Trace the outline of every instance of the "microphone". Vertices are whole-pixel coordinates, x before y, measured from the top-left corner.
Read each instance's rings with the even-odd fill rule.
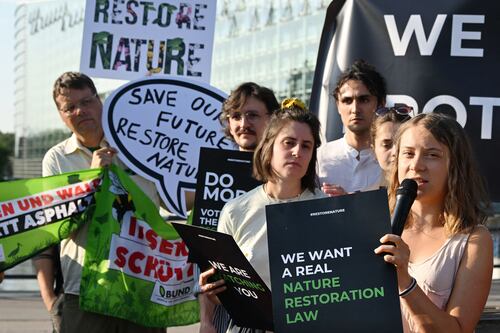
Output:
[[[404,179],[401,184],[398,188],[396,194],[396,201],[395,206],[391,220],[392,233],[401,236],[410,210],[413,203],[416,197],[417,193],[418,186],[416,182],[412,179]]]

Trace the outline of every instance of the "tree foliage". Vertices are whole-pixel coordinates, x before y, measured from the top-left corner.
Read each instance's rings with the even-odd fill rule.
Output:
[[[15,141],[13,133],[4,133],[0,132],[0,180],[6,179],[12,177],[12,164],[11,157],[13,157],[14,151],[14,143]]]

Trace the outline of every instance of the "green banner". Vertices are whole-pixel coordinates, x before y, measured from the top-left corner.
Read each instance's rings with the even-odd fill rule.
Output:
[[[0,273],[28,259],[47,248],[58,243],[69,235],[90,218],[95,205],[94,194],[101,181],[100,176],[102,169],[93,169],[74,172],[48,177],[7,182],[0,182]]]
[[[155,205],[121,169],[112,166],[104,171],[101,190],[96,195],[96,210],[88,231],[86,256],[82,274],[80,297],[80,305],[82,309],[129,320],[145,326],[154,327],[168,327],[192,324],[199,321],[199,312],[198,303],[193,294],[193,287],[195,283],[193,264],[187,262],[188,251],[186,246],[172,226],[161,218]]]

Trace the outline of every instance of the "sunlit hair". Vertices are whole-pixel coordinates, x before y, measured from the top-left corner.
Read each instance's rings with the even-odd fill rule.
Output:
[[[272,168],[271,161],[273,157],[273,146],[278,135],[285,125],[294,121],[307,124],[309,126],[314,141],[314,145],[311,159],[306,173],[301,180],[302,189],[309,189],[312,193],[319,185],[316,175],[316,167],[317,155],[316,150],[320,145],[321,141],[320,136],[320,123],[316,116],[307,110],[303,102],[297,99],[287,99],[282,102],[282,107],[272,115],[269,124],[264,133],[263,138],[254,153],[253,164],[253,174],[255,178],[263,182],[277,180],[279,176]]]
[[[234,142],[234,139],[230,132],[230,129],[228,125],[228,118],[232,113],[240,110],[244,105],[249,97],[253,97],[265,104],[268,113],[272,113],[280,107],[272,90],[268,88],[260,86],[253,82],[246,82],[241,84],[235,89],[231,93],[223,104],[222,111],[219,120],[223,127],[225,136]]]
[[[371,139],[371,143],[374,147],[378,128],[383,124],[387,122],[391,122],[395,124],[400,124],[412,118],[408,115],[403,115],[399,114],[392,110],[389,110],[388,112],[381,116],[376,116],[373,121],[371,125],[370,131]]]
[[[338,99],[341,87],[349,80],[355,80],[363,82],[369,92],[377,98],[377,105],[381,105],[385,104],[386,96],[386,82],[380,73],[376,71],[375,67],[374,67],[363,60],[356,60],[347,70],[340,75],[333,93],[334,97],[338,102]]]
[[[88,87],[93,95],[97,94],[96,88],[92,80],[86,75],[82,73],[78,72],[65,72],[57,78],[54,84],[53,89],[53,99],[59,109],[57,101],[57,97],[64,94],[63,91],[67,89],[73,89],[82,90]]]
[[[396,136],[395,151],[395,161],[392,171],[389,189],[389,204],[392,212],[394,208],[396,199],[396,192],[399,185],[398,176],[398,166],[401,137],[408,129],[417,126],[422,126],[430,132],[436,140],[447,147],[449,151],[449,166],[442,218],[447,233],[451,235],[461,232],[470,232],[475,225],[484,223],[488,215],[489,199],[484,186],[484,182],[478,170],[470,143],[462,127],[454,119],[442,114],[430,113],[428,114],[421,114],[402,124]]]

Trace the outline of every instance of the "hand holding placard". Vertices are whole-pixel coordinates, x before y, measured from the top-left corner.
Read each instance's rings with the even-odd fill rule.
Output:
[[[271,293],[269,289],[245,257],[232,237],[226,234],[199,227],[176,223],[172,224],[187,245],[190,251],[190,255],[202,268],[213,267],[200,275],[200,284],[205,295],[217,296],[237,326],[273,330]],[[210,276],[216,276],[216,282],[210,282]]]
[[[402,332],[396,274],[395,270],[373,253],[380,237],[389,231],[390,222],[386,190],[380,190],[337,197],[271,205],[266,206],[266,213],[272,288],[273,292],[273,312],[275,333],[314,333],[331,332],[331,327],[340,332],[362,332],[369,331]],[[361,313],[364,320],[358,320]]]

